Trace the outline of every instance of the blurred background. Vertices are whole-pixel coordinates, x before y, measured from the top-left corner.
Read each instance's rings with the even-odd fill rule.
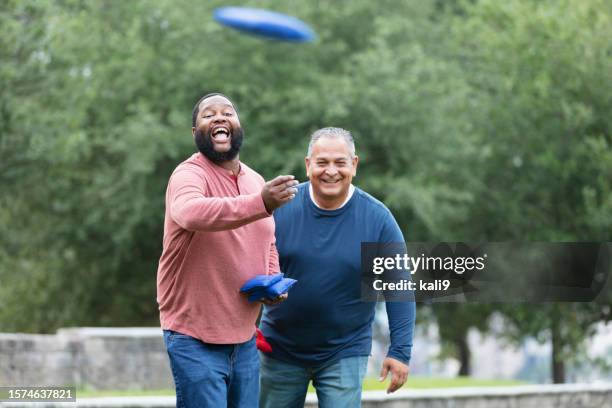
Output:
[[[395,215],[407,241],[610,241],[612,218],[612,2],[605,0],[436,0],[243,1],[240,5],[276,10],[305,20],[319,35],[311,44],[289,44],[243,35],[214,23],[211,10],[228,2],[183,0],[115,1],[57,1],[5,0],[0,5],[0,332],[54,333],[58,328],[84,326],[159,326],[155,289],[156,269],[161,250],[166,182],[174,167],[195,151],[190,129],[193,104],[205,93],[219,90],[235,100],[246,135],[240,159],[268,179],[280,174],[293,174],[301,181],[306,179],[303,162],[310,132],[324,126],[340,126],[353,132],[361,162],[355,183],[385,203]],[[539,305],[499,304],[419,304],[411,375],[446,378],[456,376],[536,382],[611,381],[612,332],[609,303],[548,303]],[[374,359],[385,354],[387,335],[385,313],[377,313]]]

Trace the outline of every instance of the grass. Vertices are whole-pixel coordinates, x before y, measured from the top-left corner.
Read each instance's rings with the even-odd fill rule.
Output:
[[[527,384],[516,380],[493,380],[479,379],[468,377],[444,378],[421,377],[416,376],[409,377],[406,383],[402,388],[409,389],[453,388],[460,387],[514,386]],[[364,390],[386,390],[389,383],[389,379],[381,383],[375,378],[370,377],[365,379],[363,387]]]
[[[144,396],[174,396],[175,392],[174,389],[145,390],[99,390],[81,389],[77,389],[76,396],[77,394],[77,398],[89,398],[112,397],[124,397],[131,396],[129,397]]]
[[[468,387],[495,386],[512,386],[525,384],[524,382],[512,380],[492,380],[476,379],[468,377],[444,378],[418,377],[409,377],[409,379],[402,389],[420,389],[443,388]],[[107,397],[134,396],[175,396],[174,389],[161,389],[159,390],[126,390],[116,391],[110,390],[106,391],[86,390],[77,390],[77,398]],[[369,377],[364,380],[363,390],[386,390],[390,380],[381,383],[375,378]],[[312,385],[309,388],[309,392],[314,392]]]

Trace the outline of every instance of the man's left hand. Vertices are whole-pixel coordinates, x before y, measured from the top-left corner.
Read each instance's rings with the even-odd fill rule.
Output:
[[[409,366],[391,357],[387,357],[383,362],[381,371],[379,381],[384,381],[386,378],[389,372],[392,374],[391,382],[387,389],[387,393],[393,393],[403,385],[406,381],[408,376],[409,370]]]

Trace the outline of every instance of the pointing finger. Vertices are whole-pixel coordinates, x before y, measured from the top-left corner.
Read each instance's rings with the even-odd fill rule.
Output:
[[[294,176],[292,175],[280,175],[282,176],[278,176],[269,182],[270,186],[278,186],[291,180],[294,180]]]

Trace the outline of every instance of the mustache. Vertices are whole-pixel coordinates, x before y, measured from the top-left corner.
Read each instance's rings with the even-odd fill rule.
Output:
[[[244,133],[242,128],[231,128],[230,150],[226,152],[219,152],[215,150],[212,140],[212,130],[205,131],[200,129],[196,130],[194,135],[195,143],[199,151],[206,157],[215,163],[219,164],[228,161],[233,160],[238,154],[242,145]]]

